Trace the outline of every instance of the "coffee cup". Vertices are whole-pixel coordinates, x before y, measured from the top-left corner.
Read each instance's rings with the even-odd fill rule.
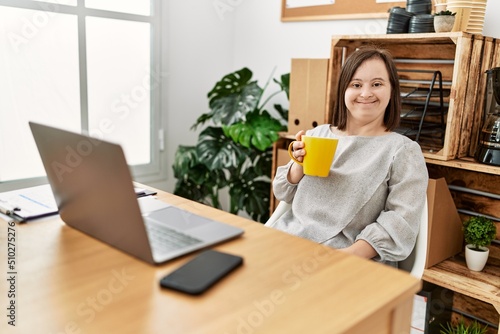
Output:
[[[305,146],[306,154],[303,159],[303,162],[298,161],[293,155],[292,147],[294,142],[291,142],[288,148],[288,152],[292,160],[302,166],[305,174],[311,176],[325,177],[329,175],[330,168],[335,154],[338,142],[338,139],[303,135],[301,139]]]

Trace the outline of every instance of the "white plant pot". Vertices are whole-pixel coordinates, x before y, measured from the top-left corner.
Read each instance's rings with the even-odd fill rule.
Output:
[[[435,32],[449,32],[453,29],[455,21],[455,16],[444,15],[440,15],[438,16],[434,16],[434,20],[433,23]]]
[[[465,248],[465,253],[466,263],[468,268],[473,271],[482,271],[488,259],[489,253],[489,249],[486,247],[480,247],[481,251],[477,251],[472,249],[474,245],[467,244]]]

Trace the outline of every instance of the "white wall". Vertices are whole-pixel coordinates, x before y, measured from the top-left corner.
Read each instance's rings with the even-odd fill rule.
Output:
[[[385,34],[387,19],[367,20],[339,20],[281,23],[281,0],[171,0],[166,2],[168,23],[168,42],[163,53],[168,65],[164,89],[166,93],[163,105],[166,125],[168,177],[166,181],[154,185],[164,190],[173,191],[175,182],[171,168],[175,151],[179,145],[194,145],[198,134],[189,129],[199,115],[208,111],[207,93],[222,76],[243,67],[249,67],[254,73],[254,77],[263,85],[275,68],[275,77],[290,71],[290,58],[328,58],[330,54],[330,40],[332,35],[367,34]],[[484,30],[484,36],[500,37],[500,23],[493,15],[500,12],[500,0],[488,0]],[[268,92],[275,91],[272,85]],[[278,98],[277,102],[287,102]]]
[[[166,142],[167,180],[150,185],[172,192],[176,181],[173,177],[172,166],[176,149],[180,145],[194,145],[197,140],[197,133],[189,129],[200,115],[209,111],[207,94],[216,82],[224,75],[233,71],[233,61],[234,19],[230,18],[221,21],[210,0],[206,1],[192,0],[173,0],[164,2],[167,20],[164,27],[167,37],[162,48],[166,73],[163,90],[162,110]]]

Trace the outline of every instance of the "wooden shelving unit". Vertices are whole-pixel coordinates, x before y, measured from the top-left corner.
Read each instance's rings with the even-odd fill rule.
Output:
[[[500,175],[500,167],[476,162],[473,158],[464,158],[445,161],[428,158],[425,159],[428,164],[438,165],[443,166],[476,172],[496,175]]]

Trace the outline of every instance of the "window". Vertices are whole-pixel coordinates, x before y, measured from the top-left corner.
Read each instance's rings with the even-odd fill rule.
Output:
[[[142,180],[161,175],[159,155],[161,149],[160,88],[161,77],[159,47],[160,36],[159,17],[160,0],[0,0],[0,90],[2,94],[0,101],[0,191],[2,184],[15,184],[28,179],[41,180],[45,173],[28,125],[28,120],[38,122],[120,143],[123,147],[135,179]]]

